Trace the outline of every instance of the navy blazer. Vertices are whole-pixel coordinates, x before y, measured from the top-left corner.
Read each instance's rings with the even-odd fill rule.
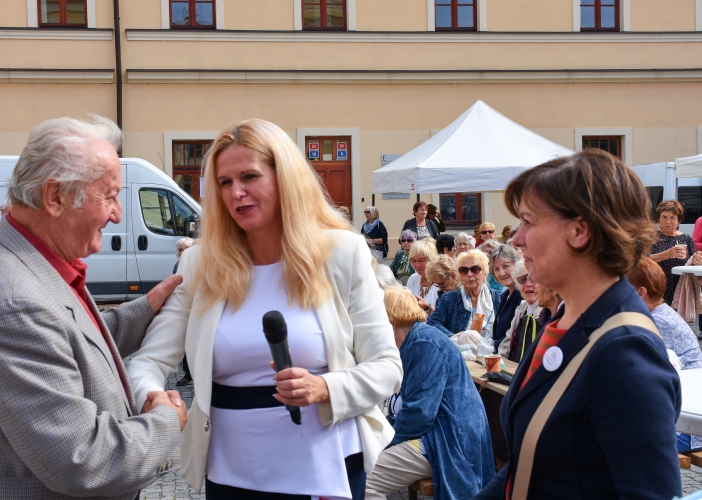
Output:
[[[435,307],[435,311],[428,317],[427,324],[438,329],[448,336],[466,330],[471,321],[472,312],[465,309],[462,298],[460,288],[443,294],[439,299]],[[499,308],[502,292],[488,288],[492,298],[493,304],[493,313]]]
[[[549,499],[667,499],[683,495],[676,446],[675,423],[680,412],[681,394],[679,377],[670,363],[662,340],[653,333],[637,327],[620,327],[609,332],[592,349],[543,428],[536,450],[528,498]],[[540,366],[520,392],[519,388],[533,357],[539,338],[531,345],[517,371],[501,406],[501,420],[511,459],[493,480],[473,499],[494,500],[504,498],[506,479],[511,471],[516,470],[523,437],[532,416],[565,367],[587,342],[588,336],[608,318],[619,312],[637,312],[650,316],[648,309],[627,280],[622,278],[591,305],[557,344],[563,350],[563,364],[552,373]],[[563,307],[553,319],[558,320],[563,314]]]

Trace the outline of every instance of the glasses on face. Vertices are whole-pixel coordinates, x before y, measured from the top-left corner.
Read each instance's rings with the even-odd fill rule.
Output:
[[[411,239],[401,239],[400,242],[403,243],[411,243],[415,240]]]
[[[410,259],[410,263],[414,266],[416,264],[422,264],[426,263],[427,259],[425,258],[421,258],[419,259]]]
[[[366,214],[370,213],[370,211],[364,211],[365,215]]]
[[[517,278],[517,282],[521,285],[523,285],[528,281],[532,283],[533,284],[535,283],[533,279],[531,278],[529,274],[525,274],[527,275],[523,275]]]
[[[495,232],[495,230],[484,230],[486,231],[481,231],[481,234],[494,234]]]
[[[469,272],[473,274],[479,274],[482,270],[482,269],[479,265],[475,265],[470,267],[462,266],[458,268],[459,274],[464,276],[468,274]]]

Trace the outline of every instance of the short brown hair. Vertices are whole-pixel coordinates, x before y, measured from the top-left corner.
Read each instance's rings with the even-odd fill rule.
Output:
[[[426,322],[426,315],[419,306],[416,298],[409,290],[396,286],[387,286],[384,290],[384,303],[391,325],[396,328],[412,325],[417,321]]]
[[[590,256],[601,269],[611,275],[623,276],[634,267],[645,252],[649,251],[656,238],[653,224],[650,219],[650,199],[641,181],[622,161],[607,152],[597,149],[587,149],[571,156],[556,159],[540,165],[524,172],[512,180],[505,191],[505,203],[512,215],[519,217],[519,206],[522,200],[537,199],[558,215],[566,219],[582,218],[588,225],[591,237],[587,245],[580,249],[570,248],[575,252]]]
[[[413,206],[413,213],[415,213],[421,208],[426,208],[429,206],[423,201],[417,201]]]
[[[662,200],[658,205],[655,211],[658,216],[665,211],[669,211],[674,213],[677,217],[679,222],[682,222],[684,214],[684,208],[680,202],[676,200]]]
[[[664,272],[660,266],[648,257],[643,256],[635,267],[627,274],[627,278],[632,285],[637,289],[641,287],[647,289],[648,299],[655,303],[662,300],[664,296],[666,285],[666,277]]]

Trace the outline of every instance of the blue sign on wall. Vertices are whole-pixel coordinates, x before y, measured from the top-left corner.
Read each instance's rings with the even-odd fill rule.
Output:
[[[318,159],[319,157],[319,151],[317,150],[310,150],[308,153],[310,159]]]
[[[347,157],[347,151],[345,150],[337,150],[337,159],[346,159]]]

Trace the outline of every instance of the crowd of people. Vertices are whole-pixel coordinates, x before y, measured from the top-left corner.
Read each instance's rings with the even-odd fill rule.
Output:
[[[702,445],[696,436],[676,435],[675,424],[681,405],[679,370],[702,367],[702,353],[692,330],[675,308],[681,297],[701,292],[671,273],[672,266],[702,263],[702,253],[678,229],[683,207],[669,200],[658,206],[659,229],[650,221],[650,200],[642,184],[622,162],[603,151],[589,150],[534,167],[513,179],[505,192],[506,207],[521,223],[498,234],[495,225],[485,221],[471,234],[449,235],[436,207],[417,201],[399,236],[400,247],[387,267],[388,233],[375,206],[366,207],[361,235],[328,200],[316,175],[289,136],[278,126],[256,118],[225,128],[211,145],[204,168],[204,208],[198,241],[180,241],[175,273],[142,298],[99,313],[86,286],[84,258],[101,250],[102,227],[121,221],[120,129],[109,120],[97,116],[87,121],[64,118],[46,121],[32,131],[10,181],[8,213],[0,220],[0,399],[0,498],[52,498],[98,497],[130,500],[157,478],[177,468],[194,490],[206,486],[206,499],[380,499],[420,479],[431,477],[436,499],[473,498],[481,500],[540,498],[671,498],[682,493],[677,452]],[[500,420],[510,461],[498,465],[493,454],[493,426],[457,344],[460,337],[476,338],[487,351],[519,363],[501,408]],[[189,412],[177,391],[164,391],[165,379],[187,357],[195,396]],[[273,310],[282,312],[285,321],[270,333],[265,320]],[[273,358],[269,344],[284,344],[289,360]]]
[[[473,237],[463,232],[453,236],[440,229],[438,237],[431,236],[439,226],[433,220],[441,217],[421,200],[414,205],[415,218],[406,222],[400,238],[401,247],[390,266],[400,287],[404,284],[425,316],[421,330],[427,336],[441,333],[449,339],[467,331],[478,335],[506,359],[519,363],[526,359],[533,365],[540,355],[538,346],[529,360],[530,349],[545,329],[542,339],[552,331],[547,349],[556,345],[566,330],[552,327],[566,314],[566,303],[552,274],[560,268],[564,271],[563,281],[572,270],[558,265],[569,252],[573,238],[567,239],[567,246],[550,262],[547,256],[551,254],[541,241],[535,246],[536,255],[525,254],[529,247],[522,235],[536,223],[523,217],[520,205],[527,194],[524,189],[515,196],[511,212],[522,220],[519,227],[506,226],[498,241],[495,225],[488,222],[477,225]],[[665,200],[656,207],[657,228],[640,232],[643,241],[629,243],[628,249],[609,243],[606,239],[619,237],[618,231],[637,224],[649,227],[639,212],[634,218],[636,206],[612,207],[623,217],[619,224],[608,221],[596,240],[583,245],[582,255],[572,259],[573,270],[590,254],[592,260],[586,265],[601,281],[621,290],[617,293],[598,282],[601,294],[585,304],[610,313],[623,305],[617,305],[633,287],[645,306],[665,346],[668,365],[677,370],[702,367],[702,354],[697,337],[678,311],[677,298],[685,284],[671,269],[676,266],[702,264],[702,251],[697,250],[694,239],[678,230],[685,210],[676,200]],[[622,166],[599,152],[576,158],[584,170],[608,171],[622,177]],[[427,474],[426,469],[416,470],[408,468],[401,481],[376,478],[378,491],[389,493]],[[601,255],[593,256],[604,248],[621,253],[622,267],[613,271],[600,263]],[[702,438],[678,433],[676,451],[683,452],[702,448]],[[412,411],[397,403],[403,401],[401,395],[393,400],[394,408],[389,408],[391,418],[405,426]],[[398,340],[406,378],[419,369],[414,361],[404,361],[402,342]],[[619,189],[629,189],[632,196],[639,187],[631,176],[620,179]],[[541,213],[550,210],[545,201],[531,199],[531,203],[537,205],[533,219],[544,218]],[[444,480],[443,488],[452,489],[450,476],[441,472],[433,474],[435,486]],[[422,390],[426,399],[421,406],[435,408],[440,396]],[[431,467],[446,467],[437,457],[424,453]],[[393,296],[393,306],[402,303],[396,290],[386,288]],[[691,293],[702,304],[699,284],[695,279],[695,288]],[[429,365],[436,364],[427,346],[422,344],[427,351],[425,359]],[[548,166],[553,169],[574,168],[565,162]],[[416,324],[402,323],[406,333],[416,331]],[[483,319],[479,326],[471,320],[475,315]],[[502,489],[516,478],[507,476]],[[397,333],[393,311],[387,309]],[[480,450],[474,448],[472,456],[480,456]],[[524,380],[537,370],[529,369]],[[576,321],[572,327],[584,328]],[[535,266],[544,278],[538,278]],[[608,296],[611,306],[602,300]],[[402,262],[409,263],[399,271]],[[546,240],[553,235],[542,234]],[[432,334],[427,326],[435,327]],[[587,314],[587,306],[581,312]]]

